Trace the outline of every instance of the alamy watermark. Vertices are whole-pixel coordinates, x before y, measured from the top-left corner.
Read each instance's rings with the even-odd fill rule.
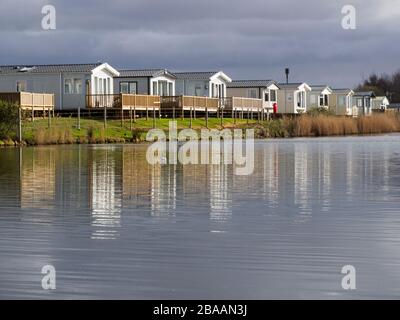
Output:
[[[46,265],[42,267],[41,273],[44,275],[42,279],[41,283],[43,290],[55,290],[56,288],[56,270],[54,266],[50,265]]]
[[[342,278],[341,286],[342,284],[342,289],[347,290],[355,290],[356,288],[356,270],[354,266],[350,265],[346,265],[342,267],[341,273],[346,275]]]
[[[43,5],[41,12],[44,16],[42,19],[41,24],[43,30],[55,30],[56,28],[56,10],[54,6],[52,5],[45,5],[44,7]]]
[[[177,164],[178,162],[182,164],[233,164],[234,172],[235,175],[251,175],[254,170],[254,129],[247,129],[245,132],[245,139],[243,139],[243,131],[240,129],[228,130],[230,129],[217,130],[201,129],[200,134],[192,129],[184,129],[178,132],[176,121],[169,121],[168,144],[167,143],[167,135],[162,129],[152,129],[147,133],[146,140],[153,143],[149,146],[146,155],[149,164]],[[178,142],[184,142],[178,146]]]
[[[355,30],[357,26],[356,22],[356,8],[352,5],[348,5],[350,4],[343,6],[341,12],[343,16],[342,19],[341,24],[343,29],[348,30]]]

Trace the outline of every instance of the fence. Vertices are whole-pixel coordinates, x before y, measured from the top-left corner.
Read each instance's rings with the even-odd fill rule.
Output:
[[[10,102],[19,105],[23,109],[43,110],[54,109],[54,94],[41,93],[19,92],[11,92],[9,93],[0,93],[0,100]]]
[[[112,108],[126,110],[134,109],[138,110],[155,109],[160,109],[160,96],[146,95],[122,94],[94,94],[86,96],[86,107],[90,109],[99,108]]]

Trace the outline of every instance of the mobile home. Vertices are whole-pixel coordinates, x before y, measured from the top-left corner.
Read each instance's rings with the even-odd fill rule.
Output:
[[[297,114],[306,112],[307,108],[307,97],[311,90],[311,87],[306,83],[290,83],[288,84],[278,84],[280,90],[278,90],[278,113],[287,114]]]
[[[341,116],[351,116],[356,117],[358,114],[358,110],[354,103],[354,99],[353,98],[354,94],[354,90],[343,88],[345,89],[333,89],[329,101],[329,109],[333,111],[336,115]]]
[[[86,97],[90,95],[107,94],[113,94],[113,81],[114,77],[118,76],[119,72],[108,64],[99,62],[90,64],[66,64],[44,65],[16,65],[0,66],[0,92],[30,92],[54,94],[54,98],[55,110],[68,110],[86,107],[87,101]]]
[[[266,113],[273,113],[274,104],[277,104],[277,100],[279,87],[275,81],[271,80],[234,80],[227,85],[227,97],[242,97],[252,99],[262,99],[262,107]]]
[[[166,69],[149,69],[147,70],[119,70],[120,75],[114,78],[114,92],[118,93],[127,94],[152,95],[167,96],[175,96],[175,84],[176,76]]]
[[[328,86],[324,85],[311,85],[311,90],[308,96],[308,101],[307,106],[309,109],[312,108],[323,108],[328,109],[329,107],[329,100],[332,93],[332,89]]]
[[[386,111],[390,103],[387,97],[385,96],[376,96],[376,97],[372,99],[372,111],[375,112],[381,112]]]
[[[353,98],[355,99],[355,103],[357,107],[359,116],[360,115],[365,115],[367,116],[372,114],[372,99],[376,97],[373,91],[368,91],[364,92],[358,91],[359,92],[355,92]]]
[[[227,96],[227,85],[233,80],[223,72],[219,71],[220,72],[175,72],[176,80],[176,95],[191,96],[207,97],[212,98],[223,98]]]

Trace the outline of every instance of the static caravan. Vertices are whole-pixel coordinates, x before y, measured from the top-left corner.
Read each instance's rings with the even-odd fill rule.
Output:
[[[127,94],[151,95],[168,96],[175,96],[175,84],[176,76],[167,70],[165,69],[150,69],[148,70],[119,70],[120,75],[114,79],[114,92],[118,93]]]
[[[227,97],[241,97],[253,99],[262,99],[262,106],[265,112],[272,113],[273,111],[274,104],[277,104],[277,100],[279,87],[275,81],[271,80],[235,80],[227,85]]]
[[[95,63],[91,64],[68,64],[46,65],[24,65],[0,66],[0,92],[24,92],[47,93],[54,94],[55,106],[55,110],[68,110],[86,107],[87,101],[86,97],[90,95],[109,94],[113,94],[113,78],[119,75],[118,71],[106,63]]]
[[[332,93],[332,89],[328,86],[324,85],[311,85],[311,90],[308,96],[308,100],[307,105],[308,109],[315,108],[323,108],[328,109],[329,107],[329,100]]]
[[[358,115],[363,115],[367,116],[372,114],[372,99],[376,97],[373,91],[361,92],[360,90],[359,92],[355,92],[353,98],[355,99],[355,103],[358,110]]]
[[[375,112],[381,112],[386,111],[390,103],[387,97],[385,96],[376,96],[376,97],[372,99],[372,111]]]
[[[356,117],[358,114],[358,110],[354,103],[353,94],[354,96],[354,91],[350,89],[333,89],[330,98],[329,103],[329,107],[336,115],[341,116],[351,116]]]
[[[291,83],[287,84],[278,84],[280,90],[278,90],[278,113],[287,114],[297,114],[306,112],[307,108],[307,97],[311,90],[311,88],[308,84],[304,83]]]
[[[221,71],[217,72],[175,72],[176,78],[176,95],[191,96],[207,97],[212,98],[223,98],[227,96],[227,87],[228,83],[233,82],[231,78]]]

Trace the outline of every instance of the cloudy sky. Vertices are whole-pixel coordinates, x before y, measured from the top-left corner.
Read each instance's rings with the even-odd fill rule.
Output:
[[[329,84],[336,87],[354,86],[371,72],[389,73],[400,68],[400,0],[181,0],[0,0],[0,64],[78,63],[104,61],[118,68],[167,68],[173,70],[223,70],[234,79],[269,79],[284,80],[284,67],[291,67],[291,81],[304,81],[314,84]],[[56,30],[43,30],[41,26],[43,17],[42,6],[52,4],[56,9]],[[342,29],[342,6],[352,4],[356,9],[356,30]]]

